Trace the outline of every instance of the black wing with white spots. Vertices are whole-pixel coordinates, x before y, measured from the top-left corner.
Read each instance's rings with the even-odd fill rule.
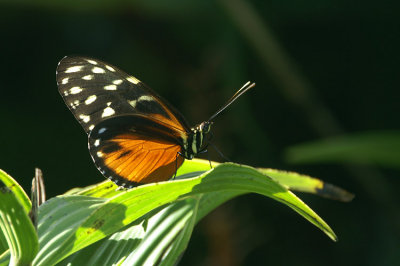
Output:
[[[129,75],[117,68],[111,65],[96,59],[81,57],[64,57],[59,63],[57,69],[57,82],[59,91],[68,107],[82,126],[87,134],[100,122],[113,117],[127,114],[132,115],[136,114],[143,115],[162,124],[175,128],[176,131],[183,132],[188,132],[189,128],[182,115],[169,105],[159,96],[146,85],[134,77]]]

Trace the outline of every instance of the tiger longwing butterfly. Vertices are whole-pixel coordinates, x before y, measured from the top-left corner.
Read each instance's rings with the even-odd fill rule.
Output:
[[[197,154],[206,149],[208,140],[207,135],[215,117],[241,95],[256,84],[248,82],[236,92],[228,102],[206,121],[192,128],[188,126],[183,116],[144,83],[109,64],[96,59],[84,57],[70,57],[66,56],[59,62],[56,73],[58,89],[66,104],[88,135],[88,146],[90,154],[96,166],[103,175],[118,185],[128,188],[144,184],[168,180],[174,175],[185,159],[191,159]]]

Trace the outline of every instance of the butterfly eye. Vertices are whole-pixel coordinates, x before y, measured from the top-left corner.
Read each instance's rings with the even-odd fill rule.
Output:
[[[206,121],[204,122],[202,122],[199,126],[199,131],[204,132],[202,133],[206,133],[205,134],[210,132],[212,122]]]

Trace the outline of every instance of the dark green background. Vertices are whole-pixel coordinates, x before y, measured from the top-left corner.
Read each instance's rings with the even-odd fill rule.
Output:
[[[62,1],[0,1],[0,43],[1,50],[0,73],[1,104],[0,167],[10,174],[28,190],[36,166],[43,170],[48,197],[52,197],[75,187],[80,187],[104,181],[88,155],[86,135],[68,110],[57,90],[54,73],[58,62],[64,55],[83,55],[101,59],[117,66],[148,84],[181,111],[192,125],[207,119],[218,108],[248,79],[258,84],[217,118],[213,128],[215,145],[232,161],[257,166],[291,170],[315,176],[356,193],[355,201],[347,204],[307,195],[299,195],[332,226],[340,240],[335,243],[287,207],[257,195],[243,196],[224,205],[202,221],[196,228],[188,249],[182,258],[181,265],[394,265],[400,262],[400,225],[397,192],[399,172],[387,169],[353,168],[330,164],[308,165],[291,165],[284,160],[284,150],[292,145],[336,134],[399,128],[400,5],[395,1],[244,1],[254,13],[249,19],[247,12],[233,14],[228,10],[244,3],[240,1],[117,1]],[[282,62],[280,57],[267,63],[262,53],[277,55],[267,46],[256,49],[248,37],[249,33],[258,44],[264,36],[252,32],[255,27],[241,28],[235,22],[237,18],[260,20],[262,32],[271,31],[278,46],[286,56],[285,62],[293,62],[296,73],[304,79],[313,92],[309,94],[300,93],[290,77],[281,78],[282,71],[275,70]],[[328,110],[336,122],[331,122],[320,110]],[[284,83],[292,81],[291,94],[286,92]],[[215,152],[210,151],[211,160],[222,160]],[[314,118],[321,114],[322,120],[315,122]]]

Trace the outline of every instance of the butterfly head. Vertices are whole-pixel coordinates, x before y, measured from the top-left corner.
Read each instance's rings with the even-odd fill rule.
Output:
[[[190,133],[189,133],[187,138],[184,142],[182,146],[183,149],[182,156],[186,158],[187,159],[193,159],[197,154],[202,152],[206,150],[208,141],[207,137],[210,132],[211,125],[214,123],[210,121],[205,121],[192,128],[191,127]]]
[[[210,121],[205,121],[196,126],[197,131],[204,133],[202,134],[205,135],[203,134],[208,134],[210,132],[211,126],[214,123]]]

